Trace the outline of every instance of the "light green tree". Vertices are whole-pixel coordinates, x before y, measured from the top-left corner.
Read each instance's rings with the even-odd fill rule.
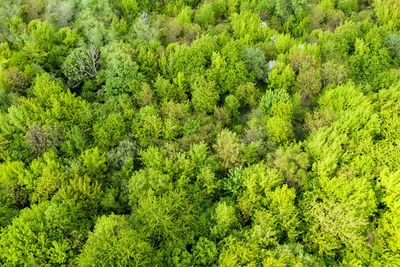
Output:
[[[130,226],[125,217],[118,215],[111,215],[109,216],[102,216],[97,221],[93,232],[90,232],[87,240],[78,259],[79,266],[86,266],[101,265],[105,264],[114,266],[121,265],[147,266],[156,262],[157,262],[157,255],[150,242]]]

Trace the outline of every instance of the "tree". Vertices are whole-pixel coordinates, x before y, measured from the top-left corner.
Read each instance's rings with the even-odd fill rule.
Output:
[[[400,35],[398,34],[388,34],[386,38],[387,47],[392,57],[396,58],[396,59],[400,60],[400,45],[399,47]]]
[[[117,113],[112,113],[114,114],[109,114],[105,120],[101,120],[95,124],[94,123],[93,130],[94,142],[100,149],[105,151],[113,147],[121,140],[125,137],[126,133],[126,129],[127,127],[125,123],[124,119],[121,114]]]
[[[385,26],[386,29],[390,31],[396,31],[400,29],[399,19],[400,17],[400,6],[398,2],[393,0],[377,0],[373,3],[375,3],[374,8],[377,15],[377,20],[381,25]]]
[[[261,93],[260,92],[256,87],[254,83],[246,83],[239,85],[236,89],[234,93],[235,95],[242,104],[247,106],[254,107],[257,103],[259,99]]]
[[[78,48],[72,51],[66,59],[63,65],[63,72],[66,77],[68,81],[68,85],[74,88],[81,84],[86,78],[96,78],[97,74],[98,74],[100,53],[98,49],[94,47],[87,48]]]
[[[263,24],[260,18],[257,14],[247,11],[243,11],[239,13],[236,12],[232,14],[230,23],[232,27],[235,38],[240,39],[242,43],[249,45],[253,45],[258,42],[262,42],[268,38],[269,32],[269,27]],[[231,2],[230,5],[234,5]]]
[[[79,266],[87,266],[107,264],[114,265],[125,265],[146,266],[155,263],[157,260],[154,249],[148,240],[130,226],[125,217],[118,215],[112,215],[108,216],[103,216],[98,219],[95,226],[94,231],[89,233],[88,239],[83,248],[78,260]]]
[[[158,57],[157,50],[161,47],[159,47],[157,42],[153,42],[155,43],[151,45],[149,45],[150,47],[144,45],[140,45],[137,49],[138,55],[137,53],[136,62],[138,63],[140,72],[144,74],[149,80],[152,80],[157,77],[158,73],[160,72],[159,67]]]
[[[63,185],[59,191],[55,195],[52,200],[56,201],[58,203],[62,203],[69,211],[74,219],[79,222],[79,228],[84,231],[88,230],[94,224],[93,220],[97,215],[100,206],[100,202],[102,198],[103,192],[99,183],[87,175],[82,175],[79,173],[80,169],[74,169],[69,175],[69,182]]]
[[[29,22],[28,27],[30,31],[30,36],[33,37],[34,43],[31,45],[37,45],[39,50],[40,52],[40,50],[44,52],[50,52],[50,51],[55,43],[56,39],[56,33],[53,25],[46,21],[42,22],[40,20],[36,19]]]
[[[140,199],[145,196],[148,192],[153,194],[157,196],[160,196],[169,191],[172,190],[172,178],[168,174],[164,174],[161,170],[157,169],[150,168],[146,168],[136,172],[133,174],[129,182],[128,188],[129,190],[129,197],[131,205],[137,204]]]
[[[15,67],[12,67],[8,69],[3,73],[4,77],[4,86],[10,91],[24,94],[29,85],[29,82],[25,74]]]
[[[267,131],[267,135],[274,143],[282,144],[294,137],[292,122],[293,112],[293,107],[291,103],[288,103],[281,101],[273,104],[271,108],[271,117],[267,118],[266,125],[265,123],[265,128]]]
[[[142,12],[138,17],[136,21],[132,26],[131,32],[132,31],[133,32],[135,37],[140,40],[145,40],[143,41],[149,42],[153,40],[157,40],[159,36],[159,26],[157,22],[155,23],[151,23],[150,20],[150,15],[145,12]]]
[[[170,81],[165,79],[160,76],[158,76],[154,84],[154,88],[159,100],[161,101],[176,100],[178,101],[186,98],[186,96],[185,91],[179,90],[183,88],[180,88],[175,85],[170,83]]]
[[[275,14],[276,14],[281,17],[283,21],[291,20],[303,14],[303,13],[307,8],[308,1],[306,0],[270,0],[272,1],[268,1],[268,4],[269,8],[274,10]]]
[[[115,169],[119,169],[124,166],[128,165],[128,161],[136,159],[137,154],[138,152],[138,148],[136,143],[133,139],[128,137],[120,141],[116,147],[110,150],[106,153],[107,161],[108,165]]]
[[[268,77],[269,88],[272,90],[281,90],[287,92],[291,89],[295,82],[295,74],[291,67],[288,65],[279,64],[278,66],[273,68],[269,74]]]
[[[196,264],[204,266],[212,264],[216,261],[218,254],[217,246],[216,246],[215,242],[211,241],[204,237],[200,237],[196,244],[194,248],[193,254],[194,260],[194,264]]]
[[[24,209],[18,218],[14,219],[12,223],[3,230],[0,236],[0,246],[3,253],[0,256],[3,262],[12,265],[22,265],[26,264],[31,265],[56,264],[66,264],[72,261],[71,253],[72,251],[67,235],[73,228],[72,218],[63,205],[58,205],[47,202],[43,202],[38,205],[32,205],[32,207]]]
[[[199,24],[203,27],[210,25],[212,25],[211,26],[215,24],[215,13],[212,4],[210,3],[204,2],[197,11],[194,17],[194,22],[198,23]]]
[[[388,251],[387,253],[380,251],[379,253],[387,254],[382,258],[385,258],[390,262],[396,263],[398,260],[399,242],[400,234],[398,230],[399,221],[398,218],[398,209],[395,207],[399,204],[398,197],[398,193],[397,189],[399,186],[399,178],[398,180],[399,171],[391,172],[387,169],[384,169],[381,175],[380,182],[386,190],[385,196],[383,200],[389,209],[384,213],[378,234],[378,240],[377,245]],[[378,244],[379,241],[384,244]]]
[[[22,14],[26,19],[28,21],[34,20],[39,18],[44,8],[44,2],[40,0],[39,1],[29,0],[23,0],[21,4]]]
[[[287,239],[290,242],[294,242],[297,238],[300,233],[300,221],[297,214],[299,214],[294,202],[296,197],[296,192],[294,188],[288,188],[286,184],[280,188],[278,188],[273,192],[271,196],[270,211],[275,218],[277,225],[277,237],[281,240]]]
[[[219,256],[218,263],[221,266],[227,267],[230,266],[252,265],[256,265],[260,261],[261,255],[260,247],[255,244],[251,242],[241,241],[237,239],[233,238],[229,238],[223,248]]]
[[[215,84],[213,82],[209,82],[202,76],[198,76],[195,81],[193,85],[192,98],[192,102],[194,107],[197,112],[209,112],[213,111],[214,107],[219,99],[219,95],[215,88]]]
[[[268,207],[270,201],[270,197],[273,191],[277,188],[283,185],[284,181],[284,177],[282,173],[276,169],[268,168],[267,164],[263,162],[259,162],[244,169],[242,174],[243,186],[242,196],[239,200],[241,212],[243,216],[251,218],[255,209],[261,209]]]
[[[26,172],[26,176],[18,182],[29,190],[33,191],[29,200],[34,203],[39,202],[46,200],[50,200],[57,192],[65,182],[64,168],[59,160],[55,151],[50,151],[43,154],[43,156],[32,161],[30,165],[28,170]]]
[[[68,23],[70,23],[74,15],[74,4],[67,1],[59,0],[50,0],[46,2],[45,13],[45,15],[46,19],[52,22],[60,28],[69,26],[68,25]]]
[[[99,0],[0,0],[0,265],[11,266],[131,266],[400,266],[400,44],[400,4],[395,0]]]
[[[265,114],[269,114],[271,110],[271,107],[276,103],[280,102],[284,102],[286,103],[290,101],[290,97],[288,93],[283,90],[278,89],[273,91],[269,90],[266,91],[264,96],[262,96],[259,105],[259,109],[265,113]]]
[[[55,149],[59,148],[61,143],[62,137],[60,130],[58,126],[42,125],[41,122],[37,122],[30,125],[28,130],[26,134],[26,139],[29,146],[34,153],[38,155],[44,153],[48,149]]]
[[[145,77],[139,71],[139,67],[132,59],[132,47],[126,43],[114,41],[106,46],[101,51],[100,62],[102,69],[97,78],[105,83],[103,88],[106,93],[110,95],[118,95],[118,94],[131,92],[135,90],[138,83],[145,81]]]
[[[140,109],[137,115],[138,119],[132,126],[133,132],[134,137],[137,139],[139,144],[146,146],[153,145],[159,141],[163,137],[165,133],[164,129],[165,125],[162,119],[153,106],[147,106]]]
[[[317,63],[316,60],[315,56],[309,53],[303,49],[299,50],[295,50],[289,57],[289,64],[292,68],[295,73],[298,74],[301,70],[306,69],[310,67],[315,68]]]
[[[305,152],[304,153],[298,145],[294,145],[285,149],[280,148],[270,157],[271,165],[276,168],[280,170],[283,174],[285,178],[285,182],[291,187],[295,186],[296,187],[300,186],[306,183],[307,179],[307,171],[310,166],[308,156]]]
[[[104,179],[106,171],[107,171],[107,165],[106,163],[107,159],[104,153],[101,153],[97,147],[94,148],[85,150],[82,154],[81,154],[79,158],[83,165],[83,170],[89,177],[95,181],[100,182]]]
[[[222,167],[225,169],[229,169],[240,166],[242,162],[240,153],[241,151],[241,145],[237,136],[236,133],[232,132],[228,129],[224,129],[218,134],[216,142],[213,147],[214,148],[219,159]]]
[[[227,110],[229,113],[233,118],[237,118],[239,114],[240,103],[236,96],[232,95],[228,95],[225,99],[225,101],[224,105]]]
[[[26,188],[21,182],[25,174],[25,169],[22,162],[18,161],[11,162],[5,162],[0,165],[0,190],[1,194],[0,203],[1,206],[0,211],[1,216],[0,225],[4,227],[11,223],[13,217],[18,215],[20,208],[25,208],[28,204],[29,192]]]
[[[0,17],[4,18],[0,21],[0,31],[2,36],[1,39],[5,39],[12,42],[19,41],[21,41],[19,36],[16,33],[11,25],[12,19],[20,17],[21,13],[21,8],[20,3],[11,0],[7,0],[3,2],[3,4],[0,9]],[[20,19],[21,21],[22,23],[22,19]]]
[[[321,82],[321,76],[319,70],[311,67],[310,67],[305,70],[301,71],[298,76],[296,82],[294,86],[295,90],[296,91],[300,92],[302,96],[302,102],[309,107],[314,99],[315,95],[319,93],[320,90],[322,85]]]
[[[325,87],[330,84],[340,84],[344,82],[346,78],[347,74],[347,72],[346,68],[342,65],[335,63],[331,61],[328,61],[322,65],[321,73],[323,86],[325,86]]]
[[[199,173],[196,178],[196,181],[198,185],[202,191],[205,196],[209,197],[213,197],[217,194],[219,189],[220,189],[220,182],[215,175],[215,173],[208,167],[204,167],[199,170]]]
[[[246,63],[248,70],[254,72],[257,79],[265,81],[268,76],[269,70],[269,69],[268,65],[265,59],[265,53],[261,50],[257,48],[248,47],[250,48],[245,48],[243,52],[243,58],[245,63]]]
[[[120,7],[125,18],[126,17],[131,17],[135,16],[138,12],[138,4],[136,0],[121,0],[120,3]]]
[[[137,93],[135,97],[138,105],[140,106],[138,107],[143,107],[151,104],[154,100],[154,93],[150,86],[146,83],[142,83],[141,88],[141,90]]]
[[[225,202],[219,202],[216,207],[215,209],[215,213],[212,217],[213,221],[215,221],[215,225],[212,227],[211,231],[212,235],[219,239],[220,239],[226,236],[231,229],[237,226],[238,222],[238,218],[237,217],[235,208]]]
[[[82,153],[87,147],[89,142],[89,138],[87,133],[83,131],[80,127],[76,126],[74,126],[71,128],[66,132],[64,141],[61,147],[61,150],[68,155],[72,157],[76,157]]]
[[[354,177],[340,176],[329,179],[323,177],[319,178],[319,189],[306,195],[308,199],[303,203],[307,205],[307,211],[306,220],[312,227],[307,235],[306,239],[322,254],[329,256],[333,256],[337,255],[343,246],[347,246],[361,253],[357,257],[364,257],[367,244],[367,235],[369,227],[369,219],[376,208],[376,197],[370,182],[364,177]]]
[[[141,226],[140,228],[144,235],[151,238],[156,241],[169,240],[176,240],[181,238],[188,234],[188,231],[193,219],[192,211],[192,207],[184,193],[173,190],[166,193],[160,196],[156,196],[153,192],[149,192],[141,197],[136,205],[132,207],[137,215],[134,219],[136,225]]]
[[[264,266],[299,266],[306,265],[304,266],[317,265],[322,264],[320,260],[312,255],[304,251],[306,249],[300,244],[294,243],[279,245],[272,251],[267,251],[267,257],[263,261]]]
[[[371,53],[371,50],[363,40],[357,39],[355,42],[355,49],[354,53],[350,58],[350,66],[352,67],[353,73],[356,79],[363,80],[373,80],[376,74],[385,70],[387,70],[390,65],[390,57],[387,49],[380,49]]]
[[[354,0],[342,0],[338,1],[338,9],[341,10],[346,13],[356,12],[358,10],[358,6],[359,2]]]
[[[230,169],[229,172],[228,177],[224,179],[223,184],[223,189],[234,197],[238,197],[241,194],[243,186],[243,177],[242,179],[243,171],[243,167],[239,167],[234,169]]]

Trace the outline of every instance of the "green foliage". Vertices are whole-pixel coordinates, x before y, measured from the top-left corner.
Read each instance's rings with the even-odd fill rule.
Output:
[[[30,34],[32,37],[34,41],[34,45],[38,45],[38,49],[42,50],[46,52],[49,52],[53,45],[55,41],[56,33],[55,35],[55,30],[53,25],[47,22],[42,22],[38,20],[32,20],[28,26],[29,31],[30,29]]]
[[[229,266],[242,265],[253,265],[260,261],[260,248],[256,244],[249,242],[241,241],[230,239],[228,244],[225,245],[220,255],[218,260],[218,264],[225,267]]]
[[[232,228],[236,227],[238,223],[238,219],[237,217],[235,208],[233,206],[229,205],[225,202],[219,202],[216,207],[215,209],[215,213],[212,218],[215,222],[215,223],[211,230],[212,235],[213,235],[217,238],[221,238],[225,237]]]
[[[206,2],[200,6],[196,13],[194,17],[194,22],[199,24],[204,27],[208,25],[214,25],[215,21],[215,13],[212,4]]]
[[[363,266],[400,266],[400,204],[399,200],[400,138],[400,45],[400,6],[397,0],[259,0],[180,0],[160,1],[138,0],[2,0],[0,8],[0,265],[11,266]]]
[[[240,103],[236,96],[232,95],[228,95],[225,99],[225,101],[224,105],[227,110],[232,117],[238,117],[239,113]]]
[[[397,59],[400,59],[400,46],[399,48],[400,35],[396,34],[388,34],[386,38],[387,45],[388,49],[391,54],[391,56]]]
[[[290,90],[294,84],[296,77],[295,79],[295,74],[292,69],[289,65],[284,65],[277,63],[274,64],[278,64],[278,66],[273,68],[269,74],[268,77],[269,87],[271,90],[275,90],[290,91]]]
[[[124,16],[129,17],[134,16],[137,14],[138,10],[138,5],[136,0],[121,0],[120,3],[122,11]]]
[[[2,81],[4,87],[8,90],[14,92],[21,93],[25,93],[26,88],[30,85],[25,74],[15,67],[11,67],[4,72],[3,71],[4,81]]]
[[[247,67],[249,70],[254,72],[257,79],[261,80],[265,80],[267,78],[269,70],[268,65],[265,59],[265,53],[261,50],[257,48],[245,48],[243,54],[244,52],[244,62],[246,63]]]
[[[25,172],[24,166],[22,162],[15,161],[9,162],[2,163],[0,170],[1,184],[1,203],[3,206],[2,213],[4,216],[1,222],[4,226],[9,223],[11,218],[17,209],[14,210],[13,208],[26,206],[28,201],[28,192],[25,187],[21,184],[21,180],[23,179]]]
[[[344,66],[339,64],[335,64],[334,62],[329,61],[325,63],[324,63],[321,70],[322,80],[323,85],[326,86],[330,84],[340,84],[344,82],[346,78],[347,74],[347,72]]]
[[[309,167],[309,160],[307,154],[301,150],[299,146],[295,146],[284,149],[279,148],[274,154],[271,158],[272,165],[283,173],[286,182],[290,187],[295,186],[300,186],[304,184],[307,180],[307,170]]]
[[[24,209],[21,213],[19,217],[13,220],[12,224],[3,230],[0,237],[0,245],[3,251],[1,258],[4,263],[14,265],[16,264],[41,265],[49,263],[52,264],[67,264],[71,259],[71,255],[72,249],[66,236],[73,228],[72,219],[63,205],[58,206],[48,202],[44,202],[38,205],[34,205],[30,208]]]
[[[54,195],[61,187],[65,180],[64,170],[57,157],[56,153],[53,151],[44,153],[43,158],[38,158],[32,161],[29,169],[26,173],[25,178],[18,182],[25,185],[27,189],[34,190],[32,195],[30,201],[35,202],[39,202],[44,200],[51,199]]]
[[[309,67],[309,68],[300,72],[297,78],[295,85],[295,91],[300,92],[302,96],[302,102],[307,105],[310,105],[315,96],[319,93],[322,85],[321,80],[321,76],[319,70],[317,70],[311,67]]]
[[[346,13],[356,12],[358,9],[358,1],[350,0],[340,0],[337,5],[338,9],[339,9]]]
[[[106,155],[108,164],[113,168],[118,169],[124,166],[128,165],[129,161],[135,159],[137,154],[137,146],[135,142],[131,138],[128,138],[121,140],[116,147],[108,151]]]
[[[273,104],[271,108],[271,114],[272,116],[268,118],[265,127],[267,131],[267,135],[273,142],[281,144],[287,142],[294,136],[292,122],[293,110],[293,106],[289,103],[284,102],[280,101]]]
[[[231,24],[234,32],[234,36],[243,40],[243,42],[249,45],[255,44],[258,41],[264,41],[268,37],[269,33],[269,27],[262,27],[260,18],[256,14],[249,12],[244,11],[239,14],[236,13],[232,15],[232,20]]]
[[[239,168],[231,169],[230,168],[229,173],[223,184],[223,186],[224,190],[228,192],[230,194],[235,197],[239,196],[242,190],[243,184],[242,173],[243,175],[243,168],[241,167],[237,167]]]
[[[374,53],[371,53],[370,49],[361,39],[357,39],[355,43],[355,50],[354,54],[350,59],[351,66],[353,70],[355,78],[361,80],[372,80],[376,72],[382,72],[387,69],[390,65],[390,60],[388,51],[385,49],[380,49]]]
[[[126,129],[126,125],[123,118],[121,114],[117,113],[113,113],[108,115],[104,121],[100,121],[93,126],[93,131],[94,141],[97,146],[102,150],[106,150],[116,145],[118,140],[121,140],[125,135]]]
[[[129,198],[132,205],[136,204],[148,191],[157,195],[161,195],[165,192],[171,190],[171,184],[172,180],[170,176],[161,172],[160,170],[150,168],[148,169],[144,169],[138,172],[134,173],[131,179],[129,185],[129,194],[130,192]]]
[[[58,126],[52,126],[47,125],[43,127],[39,121],[38,123],[34,123],[30,125],[28,131],[27,129],[26,137],[28,145],[35,154],[42,154],[48,149],[57,149],[60,145],[61,134]]]
[[[375,0],[374,3],[374,8],[377,16],[377,20],[381,25],[385,26],[388,30],[393,31],[398,31],[400,26],[399,22],[400,10],[400,6],[398,2],[393,0]]]
[[[235,93],[235,95],[240,102],[245,105],[247,105],[251,107],[254,107],[257,103],[260,96],[260,91],[256,88],[254,83],[246,83],[241,85],[240,85],[236,88]]]
[[[208,167],[204,167],[200,169],[199,173],[196,178],[196,181],[201,189],[204,195],[208,197],[212,197],[217,193],[220,188],[220,182],[215,175],[215,173]]]
[[[289,102],[290,98],[289,94],[282,90],[277,90],[273,91],[269,90],[266,91],[264,97],[263,95],[260,101],[259,108],[261,110],[266,114],[270,114],[271,108],[275,103],[282,102]]]
[[[154,254],[154,250],[150,243],[145,239],[136,230],[132,228],[123,216],[115,215],[107,216],[102,216],[97,221],[93,232],[89,233],[88,239],[79,257],[79,266],[87,266],[108,264],[119,265],[127,265],[132,264],[136,266],[146,266],[149,264],[153,264],[157,259]]]
[[[300,16],[307,8],[308,1],[306,0],[271,0],[266,2],[269,8],[274,10],[275,14],[279,16],[284,20],[290,20],[294,18],[294,16]]]
[[[197,112],[209,112],[213,111],[214,107],[219,99],[219,95],[216,89],[215,88],[215,84],[211,82],[208,82],[204,77],[200,76],[197,77],[193,85],[192,100],[192,102],[194,107]]]
[[[97,148],[97,147],[93,149],[89,149],[83,152],[80,157],[80,161],[82,162],[84,169],[85,173],[90,177],[95,179],[93,180],[101,181],[102,178],[104,178],[104,173],[105,173],[107,169],[106,164],[106,158],[104,154],[100,153],[100,152]]]
[[[218,251],[215,243],[203,237],[200,237],[200,238],[197,242],[194,248],[193,257],[194,255],[194,264],[202,265],[204,266],[209,265],[215,262],[217,258],[218,254]]]
[[[240,153],[241,149],[241,145],[236,134],[227,129],[225,129],[218,134],[216,143],[214,144],[214,148],[222,166],[225,169],[230,169],[236,167],[240,165],[242,160]]]
[[[191,205],[187,198],[182,193],[175,191],[171,191],[161,196],[157,196],[153,193],[150,192],[139,199],[137,206],[134,208],[135,214],[134,220],[136,225],[141,226],[141,230],[146,237],[154,238],[154,240],[175,240],[187,234],[186,230],[188,230],[193,218]]]
[[[140,14],[140,15],[137,19],[135,24],[133,25],[131,30],[134,34],[134,35],[137,39],[149,42],[153,40],[157,40],[159,35],[159,32],[158,25],[150,22],[149,15],[145,12]]]
[[[312,229],[308,238],[313,238],[312,242],[318,249],[319,253],[325,254],[329,256],[335,255],[340,247],[344,246],[348,246],[360,252],[366,249],[367,243],[367,239],[365,234],[368,230],[369,222],[368,218],[371,216],[376,204],[374,192],[371,187],[371,183],[364,178],[359,178],[355,177],[350,180],[346,176],[341,176],[330,180],[320,179],[321,193],[316,193],[309,205],[309,210],[307,213],[307,220],[313,224]],[[358,257],[364,256],[362,252]]]
[[[143,75],[139,72],[139,68],[136,63],[132,59],[130,54],[131,47],[127,44],[120,42],[113,42],[103,48],[101,52],[100,63],[104,68],[100,74],[99,72],[100,79],[103,79],[105,83],[104,86],[104,90],[107,94],[114,95],[120,94],[125,92],[129,92],[133,89],[132,86],[136,86],[135,81],[143,81],[144,79]]]
[[[389,210],[384,213],[383,221],[382,225],[384,236],[389,239],[385,239],[385,246],[392,252],[397,252],[399,249],[398,241],[400,236],[398,229],[399,222],[397,218],[398,218],[398,211],[397,206],[399,203],[397,193],[397,189],[399,186],[398,171],[391,174],[386,170],[382,173],[382,177],[380,178],[380,182],[386,191],[387,193],[383,200],[386,205],[388,206]]]

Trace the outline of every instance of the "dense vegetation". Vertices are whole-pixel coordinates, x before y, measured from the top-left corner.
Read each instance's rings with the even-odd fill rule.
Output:
[[[303,266],[347,265],[398,266],[400,262],[400,3],[396,0],[91,0],[1,0],[0,11],[0,264],[10,266],[76,265],[81,266],[213,266]]]

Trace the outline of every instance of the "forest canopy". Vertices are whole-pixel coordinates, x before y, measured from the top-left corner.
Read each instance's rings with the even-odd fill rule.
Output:
[[[0,6],[0,265],[10,266],[400,266],[400,2],[394,0],[9,0],[2,0]]]

